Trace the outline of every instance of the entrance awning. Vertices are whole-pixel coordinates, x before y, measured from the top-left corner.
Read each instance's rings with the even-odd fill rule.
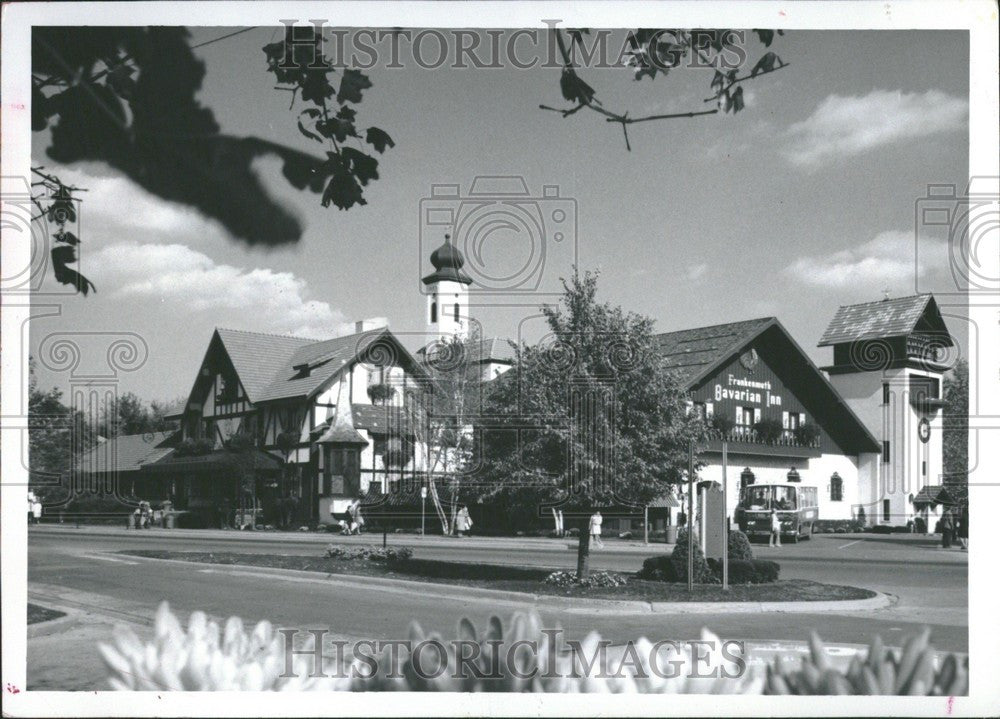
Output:
[[[239,468],[269,473],[278,471],[282,465],[281,461],[271,454],[255,449],[248,452],[236,452],[225,449],[218,449],[202,455],[178,455],[175,448],[166,455],[147,463],[143,463],[140,468],[143,472],[163,473],[190,472],[215,472],[219,473]]]
[[[928,485],[923,488],[914,496],[913,503],[915,507],[929,506],[933,507],[939,504],[949,504],[953,502],[952,497],[942,485]]]
[[[672,495],[665,495],[651,501],[647,506],[651,508],[680,508],[681,506],[678,500]]]

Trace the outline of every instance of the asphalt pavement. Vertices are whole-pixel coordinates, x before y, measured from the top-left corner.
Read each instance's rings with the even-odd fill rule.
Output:
[[[941,650],[968,652],[967,554],[938,548],[931,537],[903,535],[817,535],[810,541],[775,549],[755,544],[755,555],[780,562],[782,578],[800,578],[865,587],[894,595],[895,605],[881,610],[808,613],[615,614],[520,601],[436,593],[434,589],[395,588],[321,575],[293,579],[272,577],[247,567],[195,565],[139,559],[118,554],[132,548],[296,554],[317,554],[328,542],[381,543],[382,535],[354,538],[314,534],[168,530],[128,531],[114,527],[63,527],[42,525],[29,531],[29,598],[37,603],[70,610],[71,620],[47,631],[42,624],[29,643],[28,688],[98,689],[100,666],[84,671],[77,662],[71,672],[66,665],[74,651],[85,655],[96,637],[121,620],[147,629],[158,604],[166,599],[182,616],[199,609],[219,618],[236,614],[250,624],[266,618],[282,628],[326,628],[337,638],[403,639],[413,619],[425,628],[451,637],[459,617],[466,616],[481,627],[493,613],[505,618],[517,610],[537,608],[547,626],[562,626],[568,639],[581,638],[593,629],[617,643],[643,636],[653,639],[696,639],[706,625],[721,638],[757,642],[802,642],[814,627],[825,640],[846,644],[865,644],[877,633],[891,646],[930,624],[933,644]],[[388,542],[412,547],[417,557],[486,563],[511,563],[569,569],[576,565],[574,541],[525,538],[455,538],[389,534]],[[605,549],[592,552],[593,568],[633,571],[651,554],[668,551],[670,546],[608,540]],[[85,639],[72,643],[73,632]]]

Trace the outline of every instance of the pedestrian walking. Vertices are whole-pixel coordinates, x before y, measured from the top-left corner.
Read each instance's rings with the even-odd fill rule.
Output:
[[[38,497],[36,495],[31,505],[31,509],[33,524],[39,524],[41,519],[42,513],[42,505]]]
[[[968,532],[969,512],[968,501],[962,505],[958,518],[957,534],[958,542],[963,550],[968,550]]]
[[[456,516],[456,530],[457,536],[462,537],[471,529],[472,523],[471,517],[467,506],[463,505]]]
[[[954,522],[951,508],[945,508],[940,520],[940,527],[942,538],[942,546],[945,548],[950,548],[953,540]]]
[[[600,511],[596,511],[590,518],[590,532],[592,543],[596,544],[598,548],[605,548],[601,536],[603,519]]]
[[[771,528],[769,540],[769,547],[781,547],[781,530],[780,517],[775,508],[772,508],[770,516],[771,522]]]

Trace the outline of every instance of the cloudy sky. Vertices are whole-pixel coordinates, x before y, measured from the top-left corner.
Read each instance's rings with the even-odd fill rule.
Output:
[[[460,184],[465,192],[476,175],[521,175],[535,197],[544,185],[557,185],[566,210],[577,217],[575,242],[549,244],[541,276],[546,287],[572,266],[600,270],[602,297],[654,318],[660,331],[775,315],[821,365],[830,359],[814,346],[838,305],[928,290],[955,289],[944,234],[914,235],[914,207],[930,182],[964,184],[968,175],[968,40],[962,32],[795,32],[778,39],[773,48],[790,66],[746,85],[747,109],[741,114],[645,123],[629,129],[632,151],[627,151],[619,129],[584,111],[566,119],[538,109],[538,104],[561,105],[558,70],[377,68],[367,71],[374,84],[359,107],[359,126],[379,125],[397,144],[380,158],[380,179],[366,190],[368,205],[345,212],[321,207],[316,195],[296,192],[284,182],[276,162],[261,161],[257,168],[269,190],[302,218],[306,230],[300,243],[275,250],[249,249],[193,209],[162,201],[100,165],[60,168],[44,158],[45,133],[35,135],[34,158],[66,180],[87,188],[82,212],[83,270],[99,287],[96,296],[62,299],[59,315],[38,320],[32,328],[32,352],[49,336],[67,331],[134,332],[146,340],[150,356],[139,370],[122,376],[122,388],[161,400],[187,394],[214,326],[325,337],[344,332],[357,318],[383,318],[413,347],[423,326],[425,302],[418,279],[430,270],[426,247],[439,244],[443,229],[421,227],[421,203],[435,183]],[[315,152],[318,147],[299,134],[287,93],[275,92],[261,49],[276,33],[263,27],[195,50],[208,67],[201,98],[230,135],[255,135]],[[638,114],[692,109],[707,95],[711,72],[690,70],[638,84],[623,70],[583,70],[582,74],[608,107]],[[486,334],[537,339],[536,297],[529,294],[505,300],[528,307],[480,307],[475,313]],[[503,268],[519,266],[526,245],[500,232],[485,243],[481,260]],[[39,367],[41,384],[66,384],[68,376]],[[193,29],[195,43],[227,34],[223,28]],[[965,334],[961,317],[949,319],[956,333]]]

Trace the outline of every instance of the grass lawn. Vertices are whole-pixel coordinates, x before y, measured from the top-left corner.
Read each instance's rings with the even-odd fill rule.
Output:
[[[554,586],[544,581],[551,569],[464,563],[411,558],[405,561],[390,563],[361,559],[344,559],[295,555],[244,554],[228,552],[184,552],[165,550],[125,550],[121,554],[160,559],[170,559],[226,565],[241,565],[309,571],[320,573],[395,578],[555,596],[652,601],[754,601],[812,601],[862,599],[876,596],[872,591],[854,587],[824,584],[807,580],[781,580],[772,584],[734,585],[726,593],[717,585],[698,585],[689,593],[685,584],[640,580],[629,574],[627,584],[617,587]]]
[[[56,619],[65,616],[64,612],[43,607],[32,603],[28,603],[27,608],[27,623],[28,625]]]

